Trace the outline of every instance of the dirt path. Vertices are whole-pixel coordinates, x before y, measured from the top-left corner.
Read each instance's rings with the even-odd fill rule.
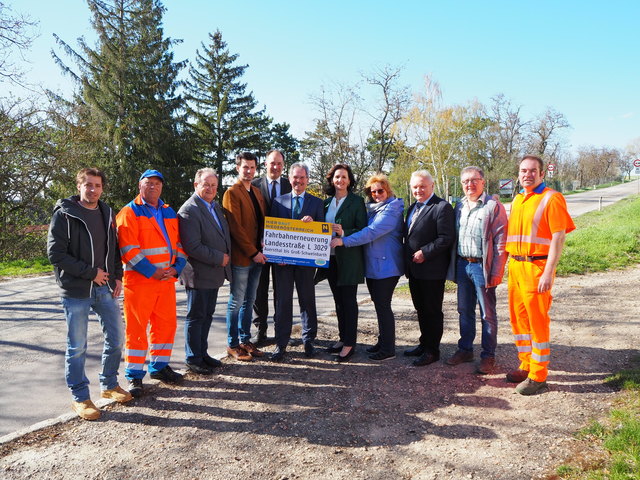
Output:
[[[602,383],[606,376],[629,365],[640,344],[638,309],[640,266],[625,271],[558,279],[553,291],[551,391],[528,398],[513,393],[513,385],[504,382],[504,373],[517,365],[507,318],[506,289],[503,285],[498,290],[500,324],[497,374],[484,377],[474,373],[473,363],[451,368],[443,363],[414,369],[400,351],[417,339],[417,322],[408,297],[397,296],[393,303],[397,314],[398,358],[377,365],[367,359],[362,345],[351,363],[340,366],[325,352],[309,361],[297,347],[286,363],[225,364],[220,374],[208,380],[191,376],[182,387],[154,387],[152,393],[130,406],[110,406],[99,422],[72,421],[28,435],[0,447],[0,479],[128,478],[219,479],[237,478],[290,479],[512,479],[544,478],[579,445],[571,433],[608,411],[616,394]],[[457,339],[457,318],[454,293],[446,293],[443,358],[453,353]],[[359,343],[373,344],[376,327],[372,304],[362,305]],[[334,318],[322,318],[319,343],[327,345],[336,331]]]

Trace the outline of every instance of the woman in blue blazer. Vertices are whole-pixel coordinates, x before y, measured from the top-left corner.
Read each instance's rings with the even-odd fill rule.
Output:
[[[375,174],[367,182],[365,191],[370,201],[367,205],[368,217],[368,227],[341,238],[334,238],[331,243],[332,247],[344,246],[350,248],[364,244],[366,282],[377,313],[379,329],[378,343],[368,349],[370,359],[380,361],[395,357],[395,320],[391,305],[392,296],[400,276],[404,274],[402,237],[404,204],[403,200],[395,197],[386,176],[382,174]]]
[[[339,330],[339,341],[327,350],[332,353],[338,353],[337,362],[345,362],[354,354],[357,336],[358,309],[357,298],[357,285],[364,282],[364,271],[362,250],[361,246],[349,247],[340,246],[332,250],[327,275],[335,303]],[[367,216],[363,199],[351,192],[355,186],[355,179],[350,167],[345,164],[336,164],[328,173],[326,177],[327,183],[324,190],[329,197],[324,201],[325,213],[325,221],[331,223],[335,237],[350,235],[364,228],[367,224]]]

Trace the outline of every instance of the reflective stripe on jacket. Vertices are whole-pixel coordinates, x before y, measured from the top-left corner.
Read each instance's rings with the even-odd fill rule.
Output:
[[[547,187],[543,183],[530,193],[522,192],[515,197],[511,209],[511,214],[509,218],[506,250],[510,255],[531,256],[541,256],[548,255],[553,233],[560,231],[570,232],[574,230],[575,226],[568,212],[565,199],[560,193]]]

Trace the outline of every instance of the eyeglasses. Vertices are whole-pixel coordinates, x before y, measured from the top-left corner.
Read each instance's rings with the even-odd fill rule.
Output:
[[[202,183],[200,184],[203,188],[207,189],[211,188],[213,189],[217,188],[217,184]]]
[[[372,194],[380,195],[386,192],[386,190],[382,189],[379,189],[375,190],[371,190],[371,194]]]
[[[483,181],[483,179],[481,178],[473,178],[471,179],[466,179],[461,181],[461,182],[463,185],[474,184],[474,185],[479,183]]]

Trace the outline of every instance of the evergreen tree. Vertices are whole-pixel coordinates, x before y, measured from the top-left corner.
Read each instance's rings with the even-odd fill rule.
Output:
[[[85,152],[85,163],[104,167],[110,181],[110,188],[105,197],[118,208],[137,194],[137,181],[141,172],[148,168],[156,168],[164,174],[168,185],[162,195],[166,202],[179,203],[188,194],[191,172],[188,146],[180,124],[183,120],[178,116],[184,103],[176,91],[179,84],[176,78],[186,62],[174,62],[171,47],[177,42],[163,36],[162,17],[165,10],[159,0],[87,0],[92,16],[92,25],[98,36],[96,47],[92,49],[83,39],[79,39],[80,51],[76,51],[56,36],[58,43],[79,67],[75,73],[54,54],[60,66],[78,82],[79,88],[72,102],[78,104],[74,128],[77,138],[77,148]]]
[[[270,138],[269,149],[279,149],[285,154],[285,175],[287,175],[288,168],[294,163],[300,161],[299,142],[295,137],[291,135],[289,131],[290,126],[287,122],[273,124],[271,128],[271,133]]]
[[[209,35],[210,43],[207,47],[202,43],[203,52],[196,51],[196,66],[191,66],[189,72],[189,80],[185,82],[187,110],[192,120],[191,127],[194,138],[194,152],[197,162],[203,166],[212,166],[221,175],[235,174],[235,155],[241,151],[251,151],[262,157],[270,147],[271,134],[270,129],[271,119],[265,114],[265,110],[256,110],[257,103],[252,92],[246,92],[246,85],[239,80],[249,65],[237,65],[238,54],[230,54],[219,30]]]

